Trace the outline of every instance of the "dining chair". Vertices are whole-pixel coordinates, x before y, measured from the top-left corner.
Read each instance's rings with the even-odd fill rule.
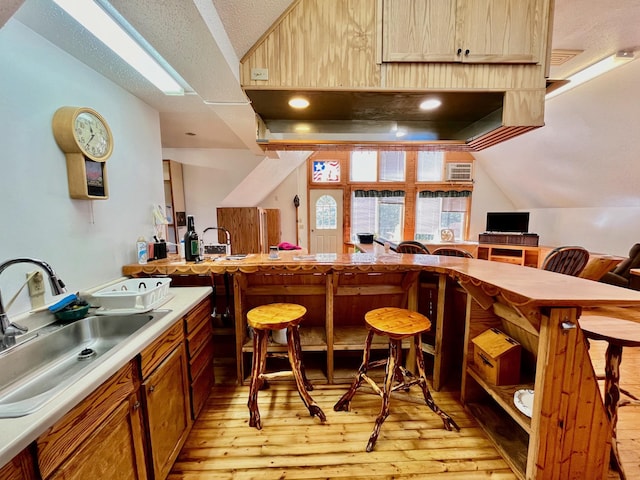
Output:
[[[410,240],[411,241],[404,241],[398,244],[396,248],[396,253],[421,254],[430,254],[428,248],[418,241],[414,241]]]
[[[578,276],[588,263],[589,257],[589,252],[585,248],[578,246],[563,246],[553,249],[545,258],[541,269],[573,276]]]
[[[432,253],[433,255],[454,256],[459,257],[474,258],[472,254],[465,250],[459,248],[449,247],[440,247],[435,249]]]

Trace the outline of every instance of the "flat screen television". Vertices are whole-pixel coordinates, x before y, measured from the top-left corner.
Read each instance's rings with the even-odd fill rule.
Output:
[[[529,228],[529,212],[488,212],[486,222],[486,232],[519,233],[527,233]]]

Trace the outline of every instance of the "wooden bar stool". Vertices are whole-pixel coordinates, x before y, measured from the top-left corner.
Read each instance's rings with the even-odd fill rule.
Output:
[[[302,353],[299,332],[299,324],[306,313],[306,308],[300,305],[287,303],[273,303],[254,308],[247,313],[248,324],[254,329],[253,343],[252,373],[248,405],[250,417],[249,425],[258,429],[262,428],[257,400],[258,392],[268,379],[277,378],[293,375],[300,397],[309,411],[311,416],[317,416],[323,423],[326,419],[325,415],[307,391],[314,389],[307,379],[302,360]],[[292,371],[265,373],[269,331],[287,328],[287,338],[288,356]]]
[[[620,401],[621,391],[636,401],[636,397],[620,388],[619,384],[620,378],[620,368],[623,347],[640,347],[640,323],[606,316],[584,315],[579,318],[579,324],[585,336],[589,339],[606,341],[608,344],[605,356],[605,373],[604,406],[612,428],[612,445],[614,466],[619,470],[621,479],[626,479],[620,460],[617,444],[616,428],[618,417],[618,406],[623,403]]]
[[[350,411],[350,403],[356,392],[364,380],[382,397],[382,406],[366,448],[366,452],[371,452],[375,446],[382,424],[389,414],[389,402],[391,393],[398,390],[408,391],[411,386],[417,385],[421,387],[426,404],[443,419],[444,427],[448,430],[459,428],[452,418],[438,407],[433,400],[428,388],[425,374],[424,361],[421,345],[421,334],[430,329],[431,323],[428,318],[416,312],[405,309],[392,307],[373,309],[365,314],[365,320],[368,330],[363,355],[363,361],[350,388],[333,407],[335,411]],[[401,365],[402,340],[409,337],[413,337],[418,371],[417,377]],[[389,354],[387,359],[370,362],[370,349],[374,334],[383,335],[389,337]],[[386,365],[383,390],[367,375],[368,369]]]

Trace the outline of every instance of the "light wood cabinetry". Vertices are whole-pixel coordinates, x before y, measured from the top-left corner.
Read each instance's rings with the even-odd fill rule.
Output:
[[[189,312],[185,318],[185,328],[187,352],[189,367],[189,376],[191,399],[191,413],[194,420],[198,415],[202,408],[214,383],[213,356],[214,352],[213,339],[213,327],[211,318],[212,306],[211,298],[208,298]]]
[[[232,254],[264,253],[268,252],[269,245],[279,245],[281,236],[280,211],[276,209],[265,209],[257,207],[219,207],[217,211],[217,225],[228,230],[231,236]],[[220,232],[219,243],[225,243],[224,234]]]
[[[24,450],[4,466],[0,470],[0,479],[5,480],[35,480],[39,477],[36,476],[34,465],[34,459],[32,455],[28,450]]]
[[[43,479],[119,478],[128,479],[146,479],[143,442],[144,435],[141,426],[140,403],[136,392],[137,386],[137,370],[135,362],[129,362],[114,375],[39,437],[36,442],[38,466]]]
[[[547,18],[549,6],[547,1],[528,0],[384,0],[383,31],[383,62],[458,62],[481,63],[538,63],[543,60],[545,39],[541,34]]]
[[[533,247],[510,245],[479,244],[477,248],[477,258],[480,259],[508,263],[537,268],[540,262],[540,247]]]
[[[189,399],[189,383],[187,371],[187,363],[182,322],[178,322],[163,335],[141,353],[142,379],[142,396],[145,409],[146,425],[148,440],[149,468],[153,473],[155,480],[162,480],[166,477],[180,450],[192,425],[191,411]]]

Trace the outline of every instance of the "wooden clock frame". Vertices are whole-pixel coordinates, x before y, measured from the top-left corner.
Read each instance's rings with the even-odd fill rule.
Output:
[[[106,166],[106,162],[113,150],[113,139],[111,131],[105,119],[97,112],[91,108],[66,106],[58,109],[53,116],[52,125],[54,137],[61,150],[65,153],[67,168],[69,194],[71,198],[80,199],[108,199],[109,193]],[[105,127],[109,141],[107,150],[103,156],[97,157],[86,151],[78,142],[74,134],[76,117],[84,112],[90,113],[99,119]]]

